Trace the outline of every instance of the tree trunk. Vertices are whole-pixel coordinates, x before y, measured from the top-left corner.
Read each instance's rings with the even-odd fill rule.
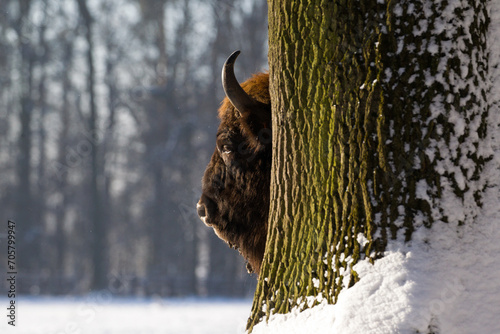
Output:
[[[40,227],[34,219],[35,205],[31,175],[33,148],[32,142],[33,132],[31,127],[32,123],[34,105],[33,98],[34,83],[33,74],[35,65],[36,55],[33,44],[25,37],[25,30],[31,6],[31,1],[20,1],[20,11],[15,28],[17,36],[20,56],[19,72],[20,78],[20,90],[21,90],[19,119],[20,131],[17,143],[18,147],[17,163],[16,167],[17,181],[16,211],[14,218],[17,222],[17,231],[19,235],[19,256],[18,260],[20,271],[29,276],[29,271],[38,269],[40,244],[39,245]],[[22,285],[20,289],[25,289]]]
[[[107,287],[107,256],[106,237],[107,235],[106,222],[104,218],[104,210],[102,200],[102,193],[98,179],[102,174],[102,170],[98,152],[99,147],[98,142],[98,119],[95,92],[95,73],[94,52],[93,27],[93,19],[89,11],[86,0],[78,0],[78,4],[86,29],[85,36],[88,48],[86,58],[88,69],[87,87],[89,94],[89,104],[90,112],[88,120],[88,129],[92,140],[90,140],[91,149],[90,154],[91,162],[90,185],[91,210],[90,219],[92,223],[91,232],[91,248],[93,268],[92,289],[99,290]]]
[[[45,199],[47,195],[47,175],[46,171],[47,157],[47,149],[46,151],[47,142],[46,115],[48,110],[47,103],[47,80],[48,82],[47,64],[50,51],[46,38],[47,23],[48,19],[46,13],[39,29],[39,54],[38,58],[39,66],[39,70],[41,73],[38,84],[38,95],[37,106],[39,110],[39,118],[37,124],[38,139],[37,137],[38,154],[37,177],[37,187],[36,192],[37,196],[36,205],[36,215],[41,221],[45,221],[46,210],[47,208]],[[50,268],[49,252],[47,251],[51,247],[42,241],[46,239],[46,232],[45,227],[43,225],[40,240],[40,248],[41,248],[39,265],[44,269]],[[45,1],[44,5],[47,5]]]
[[[68,172],[64,172],[58,173],[55,181],[55,188],[61,193],[61,198],[55,209],[56,230],[54,243],[55,251],[53,266],[53,272],[62,277],[64,273],[68,250],[68,237],[65,231],[65,225],[66,215],[68,208],[69,201]],[[66,146],[69,140],[70,118],[70,105],[69,96],[71,88],[71,82],[69,74],[72,70],[73,54],[73,46],[68,37],[64,36],[62,44],[63,54],[62,63],[64,69],[61,74],[61,87],[62,97],[61,95],[62,104],[60,112],[60,120],[61,126],[57,142],[57,161],[64,162],[67,151]]]
[[[410,241],[414,231],[422,226],[430,229],[435,223],[451,222],[460,225],[472,222],[481,205],[485,182],[479,176],[489,155],[476,149],[486,134],[487,106],[481,84],[486,78],[485,36],[488,19],[484,1],[472,1],[468,4],[450,4],[446,1],[433,2],[415,1],[411,3],[346,1],[287,1],[269,0],[270,87],[273,113],[273,163],[269,225],[267,245],[248,329],[274,313],[288,313],[295,306],[302,310],[325,299],[331,304],[336,302],[340,292],[358,282],[359,276],[352,266],[365,259],[373,263],[383,256],[387,245],[393,239]],[[452,212],[442,199],[446,197],[463,204],[463,212]],[[455,83],[465,80],[478,83],[479,88],[465,85],[458,88]],[[302,303],[308,295],[316,298],[314,303]],[[471,138],[474,145],[456,146]],[[446,9],[453,13],[443,18],[440,14]],[[464,22],[460,19],[469,15],[471,22]],[[464,46],[449,42],[463,40]],[[476,60],[464,64],[464,57]]]

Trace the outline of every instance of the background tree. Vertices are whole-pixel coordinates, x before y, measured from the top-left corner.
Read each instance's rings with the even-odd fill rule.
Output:
[[[331,304],[336,302],[340,292],[356,284],[360,276],[352,267],[362,259],[374,264],[383,256],[388,244],[394,241],[412,241],[415,230],[436,229],[444,223],[455,231],[454,242],[461,243],[456,231],[474,223],[483,206],[487,186],[497,181],[481,175],[492,156],[489,139],[498,128],[498,121],[488,128],[490,83],[486,42],[489,20],[486,1],[471,1],[463,3],[416,1],[367,2],[359,1],[271,1],[269,5],[269,55],[273,121],[273,165],[268,240],[248,329],[273,314],[290,312],[293,307],[303,310],[325,300]],[[425,327],[432,333],[432,324],[428,321]],[[413,243],[429,242],[420,238]]]
[[[24,269],[28,271],[28,268],[38,266],[39,259],[37,255],[30,257],[28,253],[39,254],[39,246],[38,237],[40,232],[33,220],[34,214],[35,196],[31,181],[31,168],[33,167],[32,158],[33,152],[32,141],[33,133],[31,124],[33,116],[34,101],[33,97],[34,87],[33,71],[34,71],[36,55],[35,46],[27,41],[26,35],[31,27],[24,19],[29,13],[31,8],[31,1],[20,1],[18,15],[15,19],[15,26],[14,30],[18,39],[17,48],[22,69],[21,73],[20,90],[20,104],[19,123],[21,128],[18,139],[18,146],[19,154],[17,158],[16,174],[18,187],[17,198],[15,199],[16,207],[16,212],[25,223],[20,225],[20,232],[24,236],[19,240],[26,252],[20,254],[20,261],[27,264]]]
[[[78,0],[78,6],[82,18],[87,46],[86,57],[86,64],[88,68],[87,89],[89,99],[88,103],[89,115],[86,117],[88,125],[87,131],[90,136],[89,144],[90,156],[89,191],[90,197],[89,210],[91,213],[89,217],[90,223],[89,235],[90,243],[90,249],[93,267],[92,288],[96,290],[106,288],[107,284],[107,275],[106,271],[107,263],[107,250],[106,246],[107,236],[107,220],[104,213],[104,201],[102,187],[98,179],[103,177],[103,163],[100,157],[100,138],[98,138],[98,126],[99,118],[97,111],[95,85],[95,66],[94,20],[88,8],[86,0]]]

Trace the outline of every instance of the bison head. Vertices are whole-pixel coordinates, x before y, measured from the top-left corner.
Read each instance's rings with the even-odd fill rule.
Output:
[[[240,85],[234,76],[233,65],[240,51],[236,51],[226,60],[222,72],[222,82],[226,96],[219,110],[220,125],[217,132],[216,147],[202,180],[202,195],[197,205],[198,215],[207,226],[213,227],[216,234],[230,246],[237,249],[247,259],[247,271],[259,273],[265,247],[269,206],[269,192],[272,151],[271,142],[271,115],[268,73],[258,73]]]

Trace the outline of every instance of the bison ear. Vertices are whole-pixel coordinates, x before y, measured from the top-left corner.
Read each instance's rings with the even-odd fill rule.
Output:
[[[252,114],[256,115],[263,123],[267,123],[270,118],[270,107],[269,105],[256,100],[249,96],[240,85],[237,80],[234,73],[234,63],[240,52],[239,50],[232,53],[225,62],[222,71],[222,83],[224,91],[231,104],[235,107],[242,117],[246,117]]]

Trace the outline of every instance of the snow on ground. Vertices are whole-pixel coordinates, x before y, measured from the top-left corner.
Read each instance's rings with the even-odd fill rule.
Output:
[[[141,300],[116,298],[106,294],[98,294],[82,298],[27,298],[21,297],[16,299],[17,309],[16,328],[7,325],[6,310],[9,300],[5,298],[0,298],[0,304],[3,311],[0,326],[0,333],[6,334],[144,334],[240,334],[244,332],[247,319],[250,313],[252,300],[248,299],[157,299]]]
[[[481,143],[483,149],[494,153],[494,159],[488,162],[481,176],[489,185],[484,196],[482,209],[472,222],[458,227],[456,222],[436,223],[429,229],[421,227],[414,233],[412,245],[393,241],[383,258],[371,265],[364,260],[352,268],[360,275],[360,281],[351,288],[341,292],[336,305],[328,305],[324,302],[319,305],[301,313],[296,310],[284,315],[273,315],[268,323],[262,322],[255,327],[252,334],[271,333],[275,334],[312,333],[316,334],[329,333],[341,334],[360,333],[393,333],[410,334],[431,332],[461,334],[486,333],[500,333],[500,255],[500,70],[500,1],[490,1],[489,8],[491,21],[488,39],[491,88],[487,96],[491,107],[489,114],[489,138]],[[470,203],[463,203],[464,207],[447,207],[449,211],[463,212]],[[441,204],[452,205],[453,200]]]

